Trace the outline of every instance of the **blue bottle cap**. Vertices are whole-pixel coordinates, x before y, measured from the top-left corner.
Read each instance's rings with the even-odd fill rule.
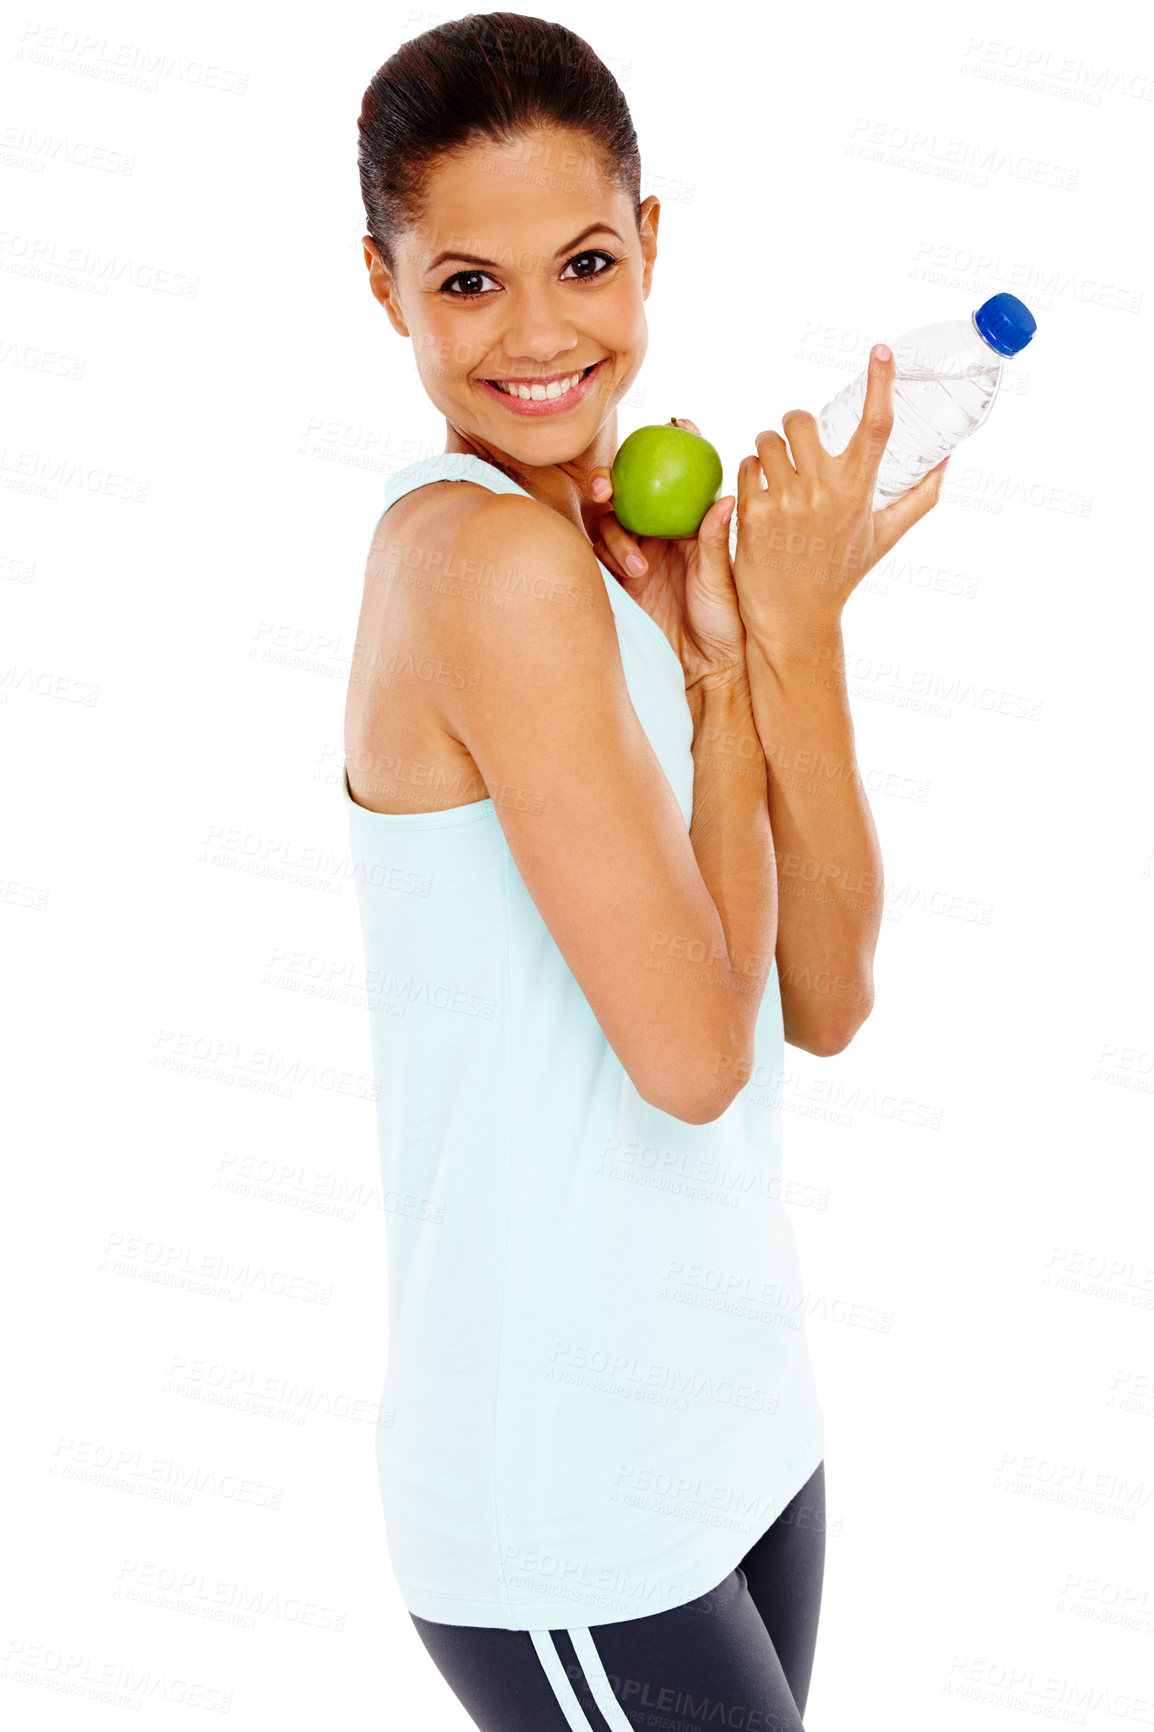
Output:
[[[1036,330],[1036,322],[1028,307],[1011,293],[998,293],[984,302],[974,314],[974,322],[983,339],[998,353],[1005,356],[1014,356],[1029,343]]]

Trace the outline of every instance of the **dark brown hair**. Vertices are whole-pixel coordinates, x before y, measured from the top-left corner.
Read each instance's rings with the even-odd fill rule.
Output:
[[[513,13],[470,14],[441,24],[403,43],[375,73],[364,95],[358,123],[358,164],[368,232],[391,272],[394,268],[393,242],[401,231],[424,216],[428,167],[441,155],[482,139],[508,145],[540,125],[584,133],[605,173],[632,199],[635,223],[640,226],[640,156],[636,134],[624,95],[614,76],[585,41],[561,24]]]

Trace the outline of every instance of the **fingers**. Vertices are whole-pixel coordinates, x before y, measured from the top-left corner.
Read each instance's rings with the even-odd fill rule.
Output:
[[[714,501],[700,523],[697,533],[698,546],[704,569],[724,578],[732,578],[732,565],[729,530],[730,522],[737,505],[736,495],[728,494]]]
[[[618,571],[626,571],[632,576],[643,576],[649,567],[636,540],[619,522],[612,512],[603,515],[597,527],[603,543],[616,562]]]
[[[620,544],[615,537],[612,546],[606,533],[616,524],[616,519],[609,514],[602,517],[591,536],[592,546],[597,557],[617,579],[624,580],[628,576],[636,576],[636,573],[627,573],[624,566],[624,561],[614,549],[615,544],[618,548]]]
[[[788,486],[788,478],[795,473],[788,448],[782,436],[773,430],[760,432],[755,439],[758,456],[756,460],[746,458],[745,462],[759,463],[768,487],[772,492],[781,490]]]
[[[719,534],[722,529],[726,528],[737,502],[734,494],[721,495],[712,503],[699,528],[699,533],[703,530],[710,534]]]
[[[859,470],[863,476],[875,476],[893,427],[893,386],[896,369],[892,353],[885,344],[877,344],[871,349],[867,372],[867,385],[861,418],[842,455],[849,467]],[[879,354],[879,350],[886,352],[884,361]]]
[[[728,494],[720,497],[712,503],[699,524],[697,536],[701,543],[722,547],[728,552],[728,530],[730,519],[736,507],[737,501],[735,494]]]
[[[927,473],[922,480],[900,498],[874,514],[876,541],[879,551],[879,558],[884,556],[903,534],[938,503],[942,484],[949,460],[948,456],[943,462]]]
[[[842,455],[845,467],[858,471],[863,483],[876,477],[894,422],[893,391],[896,366],[892,353],[885,344],[878,344],[870,351],[865,398],[860,421]],[[821,444],[816,416],[806,410],[791,409],[781,417],[785,437],[772,431],[761,432],[754,441],[769,490],[786,490],[792,476],[818,473],[822,459],[829,456]],[[739,499],[742,477],[739,469]]]
[[[592,543],[595,554],[598,559],[610,572],[618,580],[624,581],[627,575],[618,563],[603,541],[595,538]]]
[[[739,463],[737,474],[737,494],[739,507],[755,496],[764,492],[762,463],[758,456],[748,455]],[[768,436],[760,434],[760,439]]]
[[[819,456],[825,454],[819,439],[816,419],[811,412],[793,408],[782,416],[782,426],[789,443],[795,468],[800,473],[816,469]]]
[[[624,529],[611,511],[606,511],[600,517],[593,543],[596,554],[615,576],[623,578],[627,572],[634,577],[644,575],[648,567],[635,539]],[[608,502],[612,494],[611,469],[599,465],[590,471],[590,488],[595,500],[600,504]]]

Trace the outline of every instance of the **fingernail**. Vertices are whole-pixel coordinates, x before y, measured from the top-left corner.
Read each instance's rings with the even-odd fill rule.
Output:
[[[644,571],[646,567],[643,557],[637,554],[630,554],[626,561],[626,568],[634,575],[641,575]]]
[[[599,477],[592,483],[592,488],[593,492],[596,497],[604,497],[609,491],[609,483],[604,477]]]
[[[875,346],[872,352],[875,359],[882,363],[888,362],[892,357],[891,351],[889,347],[883,343]]]

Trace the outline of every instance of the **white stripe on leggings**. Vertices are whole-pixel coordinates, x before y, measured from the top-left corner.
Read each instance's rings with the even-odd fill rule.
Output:
[[[589,1684],[593,1697],[612,1732],[634,1732],[632,1725],[615,1697],[609,1680],[588,1628],[567,1630],[578,1658]]]
[[[530,1630],[529,1634],[547,1676],[572,1732],[593,1732],[590,1722],[577,1699],[549,1631]]]
[[[634,1732],[633,1727],[618,1703],[588,1628],[567,1630],[595,1701],[612,1732]],[[549,1631],[529,1631],[533,1644],[572,1732],[594,1732],[591,1723],[576,1697]]]

